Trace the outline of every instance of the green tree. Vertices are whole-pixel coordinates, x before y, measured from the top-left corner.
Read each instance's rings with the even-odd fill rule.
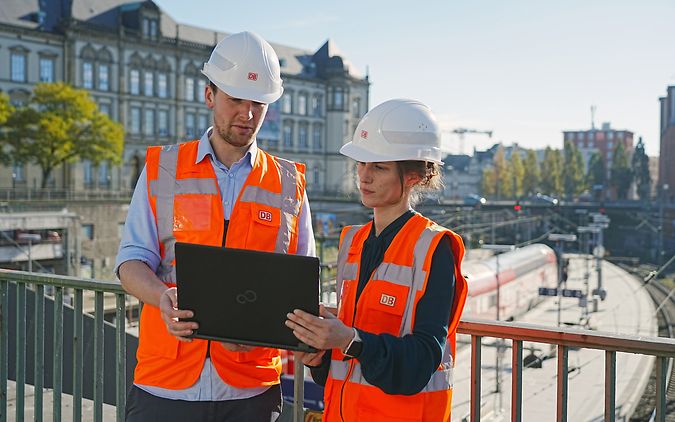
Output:
[[[14,111],[14,109],[10,102],[9,97],[4,93],[0,93],[0,163],[7,164],[9,161],[9,157],[6,150],[6,146],[8,137],[8,130],[5,124]]]
[[[616,189],[618,199],[626,199],[632,182],[632,172],[628,161],[628,157],[622,142],[619,142],[613,151],[612,166],[610,172],[611,176],[610,185]]]
[[[600,153],[596,152],[591,155],[589,162],[589,166],[587,176],[587,183],[596,193],[596,200],[600,199],[597,195],[600,195],[606,188],[606,164],[604,159]]]
[[[523,194],[523,185],[524,175],[525,171],[523,161],[520,154],[520,150],[514,149],[512,153],[511,160],[511,174],[513,182],[512,185],[512,196],[515,198],[520,198]]]
[[[573,142],[565,141],[564,146],[564,155],[563,178],[564,190],[566,198],[570,199],[583,192],[586,188],[585,183],[583,158],[581,153]]]
[[[65,83],[41,83],[36,85],[29,101],[26,105],[18,108],[11,115],[6,123],[8,135],[6,141],[9,146],[9,155],[14,162],[23,163],[33,162],[42,169],[42,187],[44,188],[53,170],[60,165],[83,159],[89,160],[96,165],[103,161],[109,161],[113,164],[120,164],[123,150],[123,127],[118,123],[114,122],[106,115],[98,111],[96,103],[91,99],[87,91],[75,88]]]
[[[490,167],[491,168],[485,168],[483,171],[481,183],[481,190],[482,195],[487,196],[492,196],[496,195],[496,177],[495,173],[494,168]]]
[[[523,195],[531,195],[535,194],[539,186],[540,180],[540,170],[535,151],[533,150],[528,150],[524,162],[523,189]]]
[[[646,153],[642,137],[640,137],[633,154],[632,161],[632,165],[634,180],[639,198],[643,200],[648,200],[651,195],[651,188],[652,182],[649,170],[649,158]]]
[[[494,155],[493,162],[495,174],[496,190],[496,198],[498,199],[511,197],[513,184],[512,181],[511,170],[507,163],[503,146],[500,145]]]
[[[563,182],[562,178],[563,158],[560,150],[554,149],[547,147],[545,151],[544,158],[541,168],[542,179],[541,186],[544,193],[554,196],[559,196],[563,191]]]

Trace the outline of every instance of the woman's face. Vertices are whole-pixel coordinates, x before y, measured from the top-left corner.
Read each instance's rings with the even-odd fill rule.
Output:
[[[404,190],[406,194],[402,194],[402,188],[398,168],[395,162],[379,162],[369,163],[357,162],[357,169],[358,185],[361,196],[362,203],[369,208],[393,206],[408,200],[409,189]],[[409,181],[407,175],[404,179],[404,185],[408,186]]]

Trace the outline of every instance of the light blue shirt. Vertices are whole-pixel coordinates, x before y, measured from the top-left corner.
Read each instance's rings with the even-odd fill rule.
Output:
[[[157,270],[161,259],[159,249],[157,226],[148,199],[146,170],[145,166],[139,177],[129,208],[114,270],[117,275],[120,264],[130,260],[139,260],[146,263],[153,271]],[[245,182],[253,167],[258,152],[257,143],[253,142],[244,157],[228,168],[217,160],[209,139],[212,128],[209,128],[199,140],[196,162],[200,162],[208,156],[215,172],[221,196],[225,219],[229,220],[236,200]],[[210,360],[206,359],[199,379],[193,386],[183,390],[173,390],[141,385],[137,386],[156,396],[172,399],[195,401],[213,401],[249,398],[264,392],[268,387],[244,389],[232,387],[223,382],[217,373]],[[305,193],[299,222],[298,243],[297,254],[309,256],[316,256],[315,243],[311,221],[309,204]]]

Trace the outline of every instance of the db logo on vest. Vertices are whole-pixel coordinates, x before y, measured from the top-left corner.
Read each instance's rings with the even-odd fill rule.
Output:
[[[259,211],[259,215],[258,218],[263,221],[272,222],[273,218],[272,213],[268,211]]]
[[[393,307],[395,306],[396,297],[394,296],[388,295],[386,294],[382,294],[380,300],[380,304],[382,304],[386,306]]]

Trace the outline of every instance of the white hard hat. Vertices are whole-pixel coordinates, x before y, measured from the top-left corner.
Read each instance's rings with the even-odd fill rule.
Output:
[[[204,63],[202,73],[221,90],[233,97],[268,104],[278,100],[283,92],[282,82],[278,57],[269,43],[256,34],[249,32],[241,32],[223,38],[215,47],[208,62]]]
[[[415,160],[432,162],[443,165],[441,158],[442,152],[440,148],[440,130],[435,118],[430,109],[419,101],[407,99],[395,99],[384,102],[372,109],[362,118],[357,127],[351,141],[342,146],[340,153],[360,162],[377,162]]]

